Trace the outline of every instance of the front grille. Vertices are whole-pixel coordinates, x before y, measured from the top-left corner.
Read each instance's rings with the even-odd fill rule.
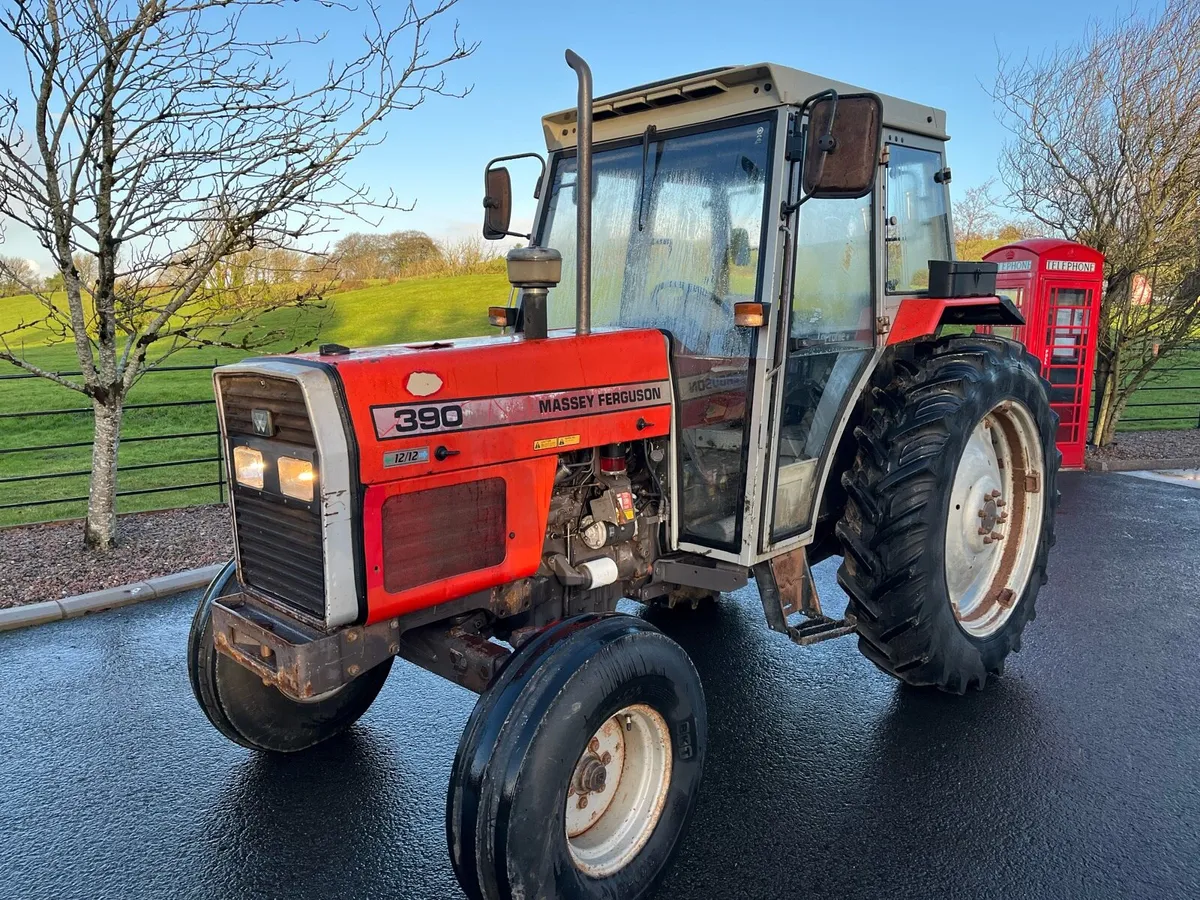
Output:
[[[239,487],[234,492],[235,523],[242,573],[245,583],[282,601],[324,620],[325,609],[324,564],[320,519],[309,510],[287,507],[270,497]]]
[[[318,507],[307,508],[268,491],[257,491],[234,483],[232,493],[235,529],[242,577],[246,585],[286,605],[324,621],[326,604],[322,531]],[[227,437],[246,436],[277,445],[284,455],[288,447],[315,448],[315,441],[301,387],[295,381],[254,375],[218,375],[222,407]],[[268,436],[255,433],[251,413],[255,409],[269,409],[275,432]]]
[[[271,437],[283,443],[309,448],[315,448],[315,441],[302,391],[298,383],[283,379],[252,375],[240,375],[220,376],[220,387],[226,427],[229,434],[256,436],[251,414],[253,409],[267,409],[271,411],[276,431]]]

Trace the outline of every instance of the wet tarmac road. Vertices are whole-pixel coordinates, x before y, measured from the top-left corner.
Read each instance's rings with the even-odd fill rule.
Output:
[[[903,689],[871,667],[846,638],[803,651],[765,629],[755,595],[747,589],[712,613],[659,615],[654,619],[693,653],[708,695],[711,735],[703,794],[686,843],[657,897],[788,897],[939,898],[1200,897],[1200,490],[1119,476],[1064,477],[1060,537],[1038,614],[1006,676],[985,693],[956,698]],[[183,654],[194,595],[0,636],[0,898],[459,898],[446,854],[442,821],[448,769],[473,696],[406,665],[397,665],[377,704],[348,736],[298,758],[261,757],[228,743],[210,727],[190,696]],[[839,597],[828,562],[817,572],[828,606]]]

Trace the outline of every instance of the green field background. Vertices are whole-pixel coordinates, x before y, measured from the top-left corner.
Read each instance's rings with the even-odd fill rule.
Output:
[[[255,353],[282,352],[314,339],[358,347],[487,334],[487,306],[506,304],[511,290],[503,273],[405,280],[331,295],[320,310],[275,312],[263,318],[261,325],[291,329],[293,336]],[[91,441],[91,411],[0,419],[0,505],[78,497],[87,494],[87,474],[48,480],[14,480],[30,475],[91,470],[89,446],[14,453],[10,449]],[[119,490],[132,491],[166,486],[216,482],[221,475],[215,462],[135,469],[130,466],[201,459],[217,455],[216,435],[143,442],[127,439],[153,435],[215,432],[216,420],[212,404],[161,409],[129,409],[125,415],[120,452]],[[1185,371],[1200,366],[1200,349],[1174,358],[1150,382],[1156,389],[1136,398],[1169,405],[1130,410],[1121,430],[1155,427],[1195,428],[1200,400],[1200,371]],[[0,414],[88,408],[84,396],[41,379],[0,379]],[[211,374],[207,370],[152,372],[143,377],[128,397],[130,405],[212,399]],[[55,343],[47,331],[31,326],[7,337],[10,346],[36,364],[53,371],[77,371],[78,364],[70,344]],[[216,487],[119,497],[119,512],[125,512],[217,502],[220,495]],[[78,501],[0,509],[0,526],[77,517],[85,513],[87,504]],[[30,297],[0,298],[0,332],[40,318],[38,303]],[[247,354],[229,350],[180,350],[164,366],[205,366],[236,361]],[[1136,418],[1185,417],[1168,424],[1138,423]],[[19,369],[0,362],[0,376],[19,374]]]
[[[280,311],[264,316],[264,326],[289,328],[295,336],[253,353],[283,352],[312,339],[359,347],[488,333],[487,307],[508,302],[510,287],[503,273],[407,280],[331,295],[323,309]],[[84,474],[50,480],[10,481],[25,475],[90,471],[90,447],[12,453],[7,449],[91,441],[91,409],[87,412],[0,419],[0,504],[86,496],[89,478]],[[120,456],[119,491],[218,481],[218,465],[214,462],[135,470],[126,466],[209,458],[218,452],[216,435],[145,442],[127,440],[143,436],[216,431],[216,413],[212,405],[128,410],[124,418]],[[0,413],[89,408],[85,397],[45,379],[0,379]],[[206,370],[149,372],[130,392],[128,404],[212,400],[211,372]],[[55,372],[79,371],[72,345],[53,342],[45,329],[27,328],[7,338],[9,345],[35,364]],[[218,488],[205,488],[119,497],[119,513],[218,502]],[[0,526],[83,516],[86,502],[60,502],[0,510]],[[209,366],[243,359],[247,353],[212,348],[177,351],[163,366]],[[39,318],[41,306],[31,297],[0,298],[0,332]],[[18,368],[0,362],[0,375],[19,375]]]

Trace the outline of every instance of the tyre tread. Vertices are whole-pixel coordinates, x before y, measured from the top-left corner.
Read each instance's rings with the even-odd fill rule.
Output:
[[[996,368],[1038,370],[1038,361],[1015,342],[992,336],[971,334],[901,345],[880,363],[873,378],[869,407],[855,433],[860,447],[854,463],[841,477],[847,498],[845,514],[835,529],[845,554],[837,578],[849,597],[848,611],[858,618],[859,650],[880,669],[912,685],[931,686],[956,694],[984,686],[990,677],[1002,674],[1004,656],[1019,648],[1021,629],[1034,618],[1037,589],[1046,581],[1047,550],[1054,545],[1053,523],[1058,497],[1054,482],[1060,456],[1052,441],[1058,418],[1046,406],[1050,442],[1042,435],[1048,475],[1049,531],[1041,539],[1026,596],[998,636],[1002,644],[986,654],[947,653],[940,644],[934,622],[922,609],[931,587],[921,562],[929,541],[937,534],[927,515],[938,493],[947,489],[939,477],[945,467],[943,456],[956,418],[975,395],[985,390]]]

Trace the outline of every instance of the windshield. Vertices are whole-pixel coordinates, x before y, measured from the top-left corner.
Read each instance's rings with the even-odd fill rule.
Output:
[[[743,357],[749,354],[749,330],[734,327],[732,302],[757,297],[759,257],[771,136],[771,119],[762,119],[674,137],[657,138],[594,152],[592,325],[668,329],[685,353],[706,357]],[[575,315],[576,158],[557,158],[540,244],[558,250],[563,256],[563,281],[549,294],[550,327],[573,327]]]

